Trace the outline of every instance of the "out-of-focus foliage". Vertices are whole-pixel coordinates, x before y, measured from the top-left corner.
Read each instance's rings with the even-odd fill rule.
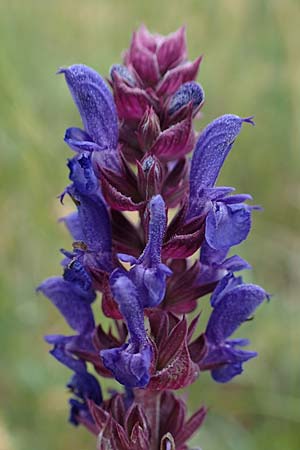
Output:
[[[121,50],[127,46],[131,31],[143,21],[153,31],[167,33],[186,23],[191,58],[203,52],[205,56],[199,78],[205,89],[207,102],[198,129],[215,117],[227,112],[247,116],[255,114],[256,128],[245,127],[225,165],[219,184],[236,186],[238,192],[252,192],[256,202],[266,207],[264,212],[255,214],[252,235],[241,251],[255,268],[248,280],[262,284],[273,296],[270,303],[263,306],[255,319],[244,326],[260,356],[247,364],[245,374],[226,386],[216,385],[205,373],[194,386],[190,395],[190,407],[195,409],[202,400],[211,408],[208,420],[193,443],[207,450],[298,450],[299,443],[300,407],[299,378],[300,304],[297,297],[300,287],[300,126],[300,76],[299,37],[300,3],[296,0],[175,0],[171,1],[153,0],[148,2],[116,0],[35,0],[0,0],[0,59],[1,233],[0,338],[1,346],[0,369],[0,450],[60,450],[93,449],[95,443],[84,429],[76,430],[66,423],[67,406],[63,387],[70,373],[49,357],[41,336],[62,330],[62,320],[47,300],[35,294],[35,286],[45,277],[58,272],[59,257],[58,248],[69,245],[68,235],[57,220],[69,207],[62,209],[55,197],[65,187],[67,176],[64,161],[70,154],[62,139],[66,127],[80,122],[63,79],[55,76],[57,67],[78,62],[89,64],[105,76],[111,64],[119,62]]]

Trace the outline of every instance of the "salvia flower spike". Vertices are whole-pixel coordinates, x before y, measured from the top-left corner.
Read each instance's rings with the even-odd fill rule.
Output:
[[[192,121],[204,103],[204,90],[196,80],[202,57],[192,62],[187,59],[185,27],[167,36],[151,34],[143,24],[133,35],[129,49],[125,51],[123,62],[112,65],[108,83],[93,69],[81,64],[59,69],[58,73],[63,74],[82,121],[82,128],[67,128],[64,139],[68,146],[75,151],[67,163],[70,182],[61,196],[69,195],[74,203],[74,211],[62,219],[73,239],[72,250],[63,250],[62,275],[48,278],[38,288],[56,307],[72,330],[71,335],[48,335],[45,339],[52,347],[50,354],[72,372],[67,386],[71,393],[69,421],[74,425],[83,425],[97,436],[97,450],[188,450],[187,441],[202,424],[207,411],[203,406],[188,419],[184,400],[171,392],[194,382],[207,369],[215,381],[225,383],[241,373],[246,362],[258,354],[254,351],[245,350],[249,340],[233,338],[234,332],[251,317],[268,296],[260,286],[246,283],[235,273],[252,267],[237,254],[230,255],[231,248],[246,239],[250,231],[252,210],[259,208],[245,203],[252,198],[247,194],[233,194],[234,188],[215,185],[223,164],[245,124],[253,124],[253,117],[244,118],[227,113],[208,124],[197,137]],[[211,314],[207,324],[197,333],[199,315],[191,321],[188,316],[206,294],[210,294]],[[114,379],[119,383],[119,392],[102,393],[98,375]],[[107,331],[95,321],[93,302],[101,304],[103,313],[112,323]],[[125,211],[136,211],[136,217],[130,217]]]

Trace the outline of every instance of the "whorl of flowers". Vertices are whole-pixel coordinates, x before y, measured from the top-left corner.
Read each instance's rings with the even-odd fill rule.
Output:
[[[252,119],[229,114],[219,117],[197,134],[193,127],[193,120],[204,104],[204,90],[196,80],[201,57],[192,62],[187,59],[186,41],[184,27],[166,37],[151,33],[142,25],[133,35],[130,47],[125,53],[123,63],[112,66],[107,84],[95,70],[83,65],[75,65],[58,70],[64,76],[83,123],[82,129],[73,127],[66,130],[65,141],[76,154],[68,161],[70,182],[61,196],[70,195],[77,209],[63,220],[73,239],[72,251],[63,250],[63,275],[47,279],[38,288],[57,308],[73,331],[70,336],[46,335],[46,341],[53,346],[51,354],[73,372],[67,385],[73,395],[70,401],[70,421],[75,425],[82,424],[98,436],[97,450],[156,450],[187,449],[186,442],[203,422],[206,412],[204,406],[187,419],[185,402],[171,392],[191,384],[206,370],[216,382],[227,382],[243,371],[243,364],[257,354],[244,349],[248,340],[230,338],[236,329],[251,317],[256,309],[268,296],[260,286],[245,283],[235,272],[250,268],[249,264],[236,254],[227,256],[231,248],[246,239],[250,230],[253,206],[246,203],[252,197],[246,194],[233,194],[234,188],[215,185],[222,166],[244,124],[253,123]],[[189,321],[188,316],[206,294],[210,294],[211,315],[201,334],[196,333],[198,317]],[[124,387],[108,399],[103,399],[99,382],[95,374],[116,379]],[[113,325],[108,331],[95,321],[92,305],[96,300]],[[125,211],[136,211],[133,220]],[[88,372],[93,365],[94,376]]]

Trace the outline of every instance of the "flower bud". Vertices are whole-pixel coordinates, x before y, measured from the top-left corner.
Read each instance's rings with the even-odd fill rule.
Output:
[[[116,64],[111,67],[110,71],[110,75],[113,82],[116,81],[117,77],[119,77],[124,81],[130,86],[132,86],[132,87],[136,85],[136,81],[133,75],[126,66],[120,64]]]
[[[160,124],[159,119],[157,115],[152,107],[146,109],[146,111],[139,125],[138,130],[138,140],[142,150],[147,151],[153,144],[156,140],[160,132]]]
[[[168,114],[173,115],[178,112],[182,108],[192,103],[193,108],[194,112],[203,103],[204,97],[204,92],[202,87],[197,83],[192,81],[185,83],[175,92],[171,98],[168,108]]]
[[[145,196],[145,200],[149,199],[160,192],[160,190],[162,179],[162,170],[159,162],[157,158],[152,155],[147,156],[137,165],[138,169],[138,188],[140,193]]]

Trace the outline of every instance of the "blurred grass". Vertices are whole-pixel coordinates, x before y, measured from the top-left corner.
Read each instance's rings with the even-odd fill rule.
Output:
[[[219,184],[236,186],[238,192],[252,192],[256,202],[266,207],[264,212],[255,214],[252,236],[238,251],[253,264],[254,270],[246,278],[262,285],[274,295],[270,303],[261,308],[254,322],[245,325],[242,334],[250,337],[254,348],[260,352],[260,358],[248,363],[246,373],[227,386],[213,384],[208,374],[203,374],[190,392],[190,407],[195,409],[203,400],[210,408],[209,419],[193,443],[207,450],[283,450],[299,450],[300,418],[299,368],[300,308],[298,297],[300,285],[300,190],[299,167],[300,116],[299,1],[185,0],[143,2],[138,1],[80,0],[25,1],[0,0],[0,70],[1,220],[0,339],[1,343],[0,374],[0,448],[4,450],[58,450],[94,448],[94,440],[82,429],[75,430],[66,423],[66,395],[63,387],[70,373],[49,357],[41,336],[64,329],[64,324],[49,303],[34,293],[35,286],[45,277],[59,272],[59,255],[57,249],[69,245],[68,237],[56,219],[64,214],[55,197],[65,187],[67,176],[64,161],[70,154],[62,140],[66,126],[79,124],[79,118],[63,80],[54,74],[58,66],[81,62],[93,66],[105,77],[110,65],[120,60],[120,52],[128,45],[131,31],[144,21],[152,31],[167,33],[186,23],[191,59],[203,52],[205,56],[200,75],[207,97],[202,125],[219,115],[230,111],[245,116],[255,114],[256,128],[245,127],[224,167]]]

